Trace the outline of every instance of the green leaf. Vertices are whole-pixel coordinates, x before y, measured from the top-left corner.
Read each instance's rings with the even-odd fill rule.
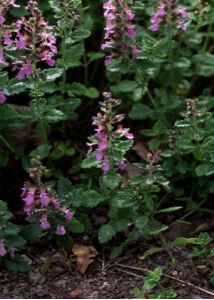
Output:
[[[106,243],[112,239],[116,234],[116,233],[114,229],[111,224],[105,224],[104,226],[103,224],[99,230],[98,235],[99,242],[102,244]]]
[[[193,62],[195,62],[196,66],[196,74],[203,76],[208,77],[212,76],[214,73],[214,54],[209,53],[205,53],[203,54],[198,54],[193,57]]]
[[[0,167],[5,167],[7,165],[9,157],[8,153],[0,148]]]
[[[144,281],[143,288],[143,290],[149,291],[151,290],[158,285],[162,277],[163,273],[161,267],[156,267],[154,271],[150,272],[148,276],[147,275]]]
[[[88,64],[96,60],[103,58],[105,55],[103,52],[88,52],[87,55],[89,59]]]
[[[98,98],[99,97],[99,93],[97,89],[93,87],[89,87],[91,88],[86,89],[86,91],[84,95],[89,98],[94,99]]]
[[[156,213],[168,213],[176,211],[180,209],[182,209],[182,207],[172,207],[163,209],[157,211]]]
[[[67,227],[68,225],[69,230],[73,233],[80,234],[78,233],[83,233],[85,230],[84,226],[80,221],[75,218],[74,218],[68,223]]]
[[[19,248],[21,249],[26,243],[26,241],[21,236],[17,235],[16,236],[12,235],[5,235],[5,243],[8,248],[15,248],[15,249]]]
[[[44,159],[44,158],[48,157],[49,154],[52,147],[53,146],[46,144],[44,144],[37,147],[37,148],[30,153],[30,157],[40,157],[40,159]]]
[[[98,167],[100,166],[100,162],[96,160],[95,153],[92,153],[88,155],[83,161],[81,165],[82,168],[87,169],[94,167]]]
[[[63,248],[69,251],[70,251],[71,248],[72,250],[73,242],[72,238],[66,235],[67,236],[57,236],[56,238],[57,246],[61,248]]]
[[[99,204],[105,200],[105,197],[96,191],[94,190],[90,190],[84,193],[84,195],[85,199],[84,204],[85,207],[89,207],[91,208],[95,207]]]
[[[46,120],[50,123],[56,123],[62,121],[64,121],[66,118],[65,114],[61,111],[57,109],[54,109],[49,107],[49,108],[46,113]]]
[[[116,232],[123,232],[129,227],[130,223],[130,221],[125,219],[121,219],[116,221],[112,224]]]
[[[201,177],[205,175],[208,170],[209,166],[210,165],[204,164],[200,164],[202,165],[197,166],[195,170],[196,175],[199,177]]]
[[[7,121],[11,120],[11,121],[15,119],[15,117],[16,119],[18,115],[16,111],[8,106],[9,105],[0,105],[0,111],[1,121],[4,120],[9,120]]]
[[[71,181],[67,178],[63,177],[60,177],[57,183],[57,193],[59,196],[59,197],[63,198],[68,195],[71,191],[72,189],[72,185]]]
[[[26,83],[18,81],[16,78],[14,78],[10,80],[5,88],[6,93],[11,96],[14,95],[24,92],[28,87]]]
[[[1,72],[0,75],[0,90],[3,90],[7,84],[8,82],[9,81],[7,72]]]
[[[6,258],[4,261],[4,265],[5,263],[6,267],[9,271],[16,272],[29,272],[31,269],[30,265],[28,263],[24,258],[20,257],[19,257],[12,258]]]
[[[138,217],[135,221],[135,225],[138,229],[142,230],[148,222],[149,220],[149,214],[145,214],[142,216]]]
[[[175,124],[176,127],[181,127],[182,128],[186,127],[190,127],[191,125],[189,121],[190,120],[178,120],[180,121],[176,121]]]
[[[20,234],[27,242],[32,243],[38,240],[43,234],[43,233],[40,226],[37,224],[30,224],[26,226],[20,231]]]
[[[135,103],[132,108],[131,112],[129,113],[129,117],[134,120],[144,120],[152,117],[154,113],[153,114],[153,110],[149,107],[141,103]]]
[[[81,44],[70,47],[69,48],[66,52],[65,63],[66,68],[76,67],[81,65],[82,63],[81,64],[80,60],[84,52],[84,49],[82,43]]]
[[[122,208],[132,208],[134,204],[133,193],[133,192],[128,189],[121,189],[123,190],[119,190],[111,199],[112,207],[124,209]]]
[[[91,34],[91,32],[90,31],[83,28],[79,28],[73,32],[72,37],[73,39],[77,41],[82,40],[88,38]]]
[[[111,172],[106,172],[102,177],[101,179],[105,186],[110,189],[112,190],[118,187],[121,181],[121,175],[117,173],[113,172],[109,171]]]
[[[58,78],[62,76],[63,72],[63,69],[59,68],[51,68],[49,69],[43,70],[40,74],[40,76],[45,76],[45,79],[48,81],[54,81]]]
[[[135,81],[127,80],[123,80],[125,81],[122,81],[116,85],[112,86],[111,87],[112,92],[114,93],[121,92],[125,93],[129,92],[133,92],[138,86],[138,83]]]

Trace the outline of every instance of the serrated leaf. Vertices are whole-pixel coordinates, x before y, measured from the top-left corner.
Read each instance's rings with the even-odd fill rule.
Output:
[[[54,81],[58,78],[62,76],[63,72],[63,69],[59,68],[50,68],[52,69],[47,69],[41,72],[41,75],[44,75],[47,81]]]
[[[73,39],[77,41],[82,40],[88,38],[91,34],[92,33],[88,30],[83,28],[78,28],[78,29],[74,31],[72,35],[72,39]]]
[[[148,222],[149,218],[149,214],[145,214],[145,215],[138,217],[135,221],[135,225],[138,229],[142,230]]]
[[[175,126],[178,127],[184,128],[185,127],[190,127],[191,125],[189,121],[187,120],[178,120],[180,121],[176,121]]]
[[[44,144],[37,147],[37,148],[30,153],[30,157],[35,157],[39,156],[42,159],[46,158],[49,154],[52,147],[53,146],[46,144]]]
[[[99,230],[98,235],[99,242],[102,244],[106,243],[112,239],[116,234],[116,233],[114,229],[111,224],[105,224],[104,226],[103,224]]]
[[[41,227],[37,224],[30,224],[26,226],[20,231],[20,235],[28,242],[31,243],[36,241],[43,235]]]
[[[98,167],[100,166],[100,162],[96,160],[95,154],[93,153],[91,154],[89,154],[83,161],[81,165],[82,168],[87,169],[94,167]]]
[[[6,267],[9,271],[18,272],[29,272],[31,269],[30,264],[29,266],[28,262],[21,257],[16,257],[14,258],[9,258],[5,259],[4,263]]]
[[[84,226],[78,219],[74,218],[67,224],[69,225],[67,225],[70,231],[77,234],[82,233],[83,233],[85,229]]]
[[[101,179],[103,183],[104,183],[106,187],[112,190],[118,187],[121,181],[121,175],[117,173],[109,172],[108,172],[104,174]]]
[[[97,205],[105,200],[105,197],[96,191],[94,190],[90,190],[84,193],[85,200],[84,203],[84,206],[92,208],[97,206]]]

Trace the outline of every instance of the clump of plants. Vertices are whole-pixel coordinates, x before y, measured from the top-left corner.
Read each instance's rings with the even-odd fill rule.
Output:
[[[11,168],[19,171],[16,182],[10,183],[20,196],[18,210],[25,219],[23,223],[15,217],[15,207],[10,204],[3,183],[1,188],[2,224],[0,231],[0,262],[12,270],[18,263],[16,253],[23,249],[25,245],[41,238],[46,238],[65,248],[71,248],[77,235],[86,234],[93,236],[93,243],[105,244],[111,241],[112,247],[110,256],[115,259],[127,246],[141,239],[148,240],[156,239],[165,244],[163,234],[170,226],[171,221],[182,220],[198,211],[214,214],[210,199],[214,191],[213,168],[214,159],[213,154],[213,101],[211,80],[213,73],[212,1],[160,1],[110,0],[106,1],[52,0],[39,3],[35,0],[23,1],[0,1],[0,158],[1,174],[11,172]],[[161,276],[161,270],[157,269],[153,275],[157,280],[149,288],[147,282],[139,294],[150,298],[151,289],[156,286]],[[205,239],[197,253],[207,253],[202,246],[210,241]],[[96,222],[96,215],[102,212],[101,221]],[[6,201],[14,217],[8,212]],[[182,244],[188,240],[176,240]],[[174,214],[170,220],[169,213]]]

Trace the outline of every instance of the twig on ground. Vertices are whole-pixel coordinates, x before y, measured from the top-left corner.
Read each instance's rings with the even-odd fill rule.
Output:
[[[174,277],[174,276],[163,273],[163,275],[164,277],[172,279],[185,285],[190,286],[205,293],[209,295],[214,296],[214,293],[210,291],[193,284],[189,282],[187,282],[181,279]],[[117,263],[115,263],[115,266],[117,266],[130,269],[132,270],[141,271],[148,273],[152,271],[151,270],[144,268],[136,267],[123,264]],[[137,274],[135,274],[130,272],[130,275],[134,275],[134,276],[143,278],[144,277]]]

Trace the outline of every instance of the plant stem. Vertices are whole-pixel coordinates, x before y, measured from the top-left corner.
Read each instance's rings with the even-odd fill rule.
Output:
[[[151,103],[155,109],[157,114],[160,115],[160,116],[162,120],[165,124],[166,126],[167,124],[167,127],[170,125],[168,121],[166,119],[162,113],[159,109],[149,89],[147,85],[146,90],[147,88],[147,92],[146,92]],[[142,74],[139,69],[140,68],[136,68],[136,71],[139,78],[143,85],[146,85],[145,81]]]
[[[0,134],[0,138],[2,141],[7,147],[10,151],[15,152],[15,149],[6,141],[4,137]]]

